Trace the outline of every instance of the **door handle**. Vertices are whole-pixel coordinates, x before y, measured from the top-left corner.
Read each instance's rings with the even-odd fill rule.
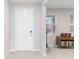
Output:
[[[32,38],[32,30],[30,30],[30,35]]]
[[[30,33],[32,33],[32,30],[30,30]]]

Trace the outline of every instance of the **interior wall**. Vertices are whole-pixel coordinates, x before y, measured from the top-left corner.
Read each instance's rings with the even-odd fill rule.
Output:
[[[46,7],[43,3],[41,6],[41,52],[43,56],[46,56]]]
[[[66,8],[61,9],[63,8],[57,9],[48,8],[47,11],[47,15],[55,15],[56,27],[56,29],[55,34],[51,40],[52,44],[51,47],[56,47],[56,36],[60,35],[61,33],[70,32],[70,15],[73,15],[74,14],[74,10],[72,9],[64,9]]]
[[[4,56],[6,57],[8,54],[10,50],[10,11],[9,13],[10,9],[10,5],[8,0],[4,0]]]
[[[33,41],[34,39],[33,43],[34,41],[34,49],[40,49],[40,26],[41,12],[41,8],[39,4],[22,4],[18,3],[20,4],[12,4],[11,7],[11,24],[12,22],[11,27],[12,25],[11,30],[11,34],[12,32],[11,37],[11,44],[10,49],[13,50],[15,49],[15,39],[14,30],[15,30],[14,27],[15,29],[14,24],[15,24],[14,19],[14,9],[17,8],[33,8],[34,10],[34,36]]]

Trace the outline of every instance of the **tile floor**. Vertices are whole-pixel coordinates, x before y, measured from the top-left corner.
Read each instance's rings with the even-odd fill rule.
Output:
[[[40,52],[27,51],[23,51],[11,52],[7,58],[5,59],[74,59],[74,49],[64,49],[54,48],[50,48],[52,49],[48,49],[47,54],[47,56],[42,56]]]

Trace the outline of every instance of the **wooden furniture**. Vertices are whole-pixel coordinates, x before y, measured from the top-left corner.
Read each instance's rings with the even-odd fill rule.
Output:
[[[74,37],[71,36],[71,33],[61,33],[61,35],[56,37],[56,44],[57,44],[59,48],[74,48]]]

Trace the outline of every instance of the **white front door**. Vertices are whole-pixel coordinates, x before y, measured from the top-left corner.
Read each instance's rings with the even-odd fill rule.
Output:
[[[15,11],[15,49],[18,50],[32,50],[33,46],[33,9],[31,8],[16,8]]]

